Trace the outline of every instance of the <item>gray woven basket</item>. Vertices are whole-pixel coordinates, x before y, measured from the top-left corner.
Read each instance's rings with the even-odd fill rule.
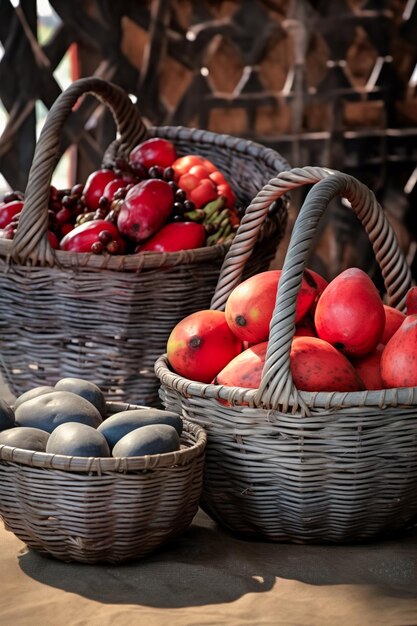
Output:
[[[78,98],[87,93],[92,93],[109,107],[117,123],[119,138],[110,145],[103,158],[105,164],[127,156],[131,148],[148,136],[163,136],[175,143],[178,154],[198,153],[214,162],[231,182],[241,204],[246,207],[254,195],[276,172],[289,168],[286,161],[275,151],[246,140],[196,129],[173,127],[146,129],[137,110],[124,91],[108,82],[93,77],[74,82],[56,101],[49,112],[37,145],[26,191],[26,200],[14,241],[0,239],[0,370],[16,396],[35,386],[46,384],[66,376],[78,376],[98,383],[109,399],[153,405],[158,399],[158,383],[153,370],[154,361],[163,352],[169,332],[177,322],[192,311],[209,306],[228,246],[220,245],[173,253],[148,253],[136,255],[101,256],[51,250],[47,235],[49,186],[59,153],[60,133]],[[260,234],[256,252],[247,268],[248,275],[267,269],[285,229],[288,210],[283,202]]]
[[[329,201],[338,194],[347,198],[368,233],[385,281],[389,303],[402,310],[410,283],[410,273],[390,227],[372,192],[352,177],[326,169],[306,167],[282,173],[260,192],[249,207],[240,233],[226,258],[211,307],[223,310],[229,293],[240,281],[242,269],[269,203],[286,191],[303,184],[314,183],[297,218],[285,260],[272,322],[265,366],[259,390],[206,385],[184,379],[171,371],[165,355],[159,358],[154,369],[161,381],[161,396],[168,409],[182,410],[187,419],[204,426],[208,434],[202,506],[216,520],[238,534],[250,537],[256,536],[276,541],[313,542],[342,542],[366,539],[399,529],[410,523],[417,513],[417,387],[345,393],[311,393],[296,390],[291,376],[289,356],[294,331],[295,305],[307,254],[318,223]]]
[[[55,455],[0,445],[0,515],[6,527],[31,548],[64,561],[95,562],[119,562],[145,556],[187,529],[197,511],[201,492],[206,434],[201,427],[184,420],[180,450],[172,453],[126,458],[89,458]],[[110,401],[107,405],[109,414],[139,407]]]

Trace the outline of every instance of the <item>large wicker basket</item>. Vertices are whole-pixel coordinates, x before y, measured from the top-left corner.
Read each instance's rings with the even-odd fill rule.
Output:
[[[111,109],[118,128],[119,138],[112,143],[104,155],[103,163],[111,164],[119,157],[126,157],[132,147],[148,136],[164,136],[175,144],[178,154],[198,153],[212,160],[230,181],[242,206],[247,206],[254,195],[276,172],[289,168],[279,153],[250,141],[196,129],[173,127],[146,129],[137,110],[124,91],[108,82],[95,78],[86,78],[75,82],[56,100],[48,115],[37,145],[27,187],[25,204],[14,241],[0,239],[0,369],[12,390],[17,395],[34,386],[74,375],[93,381],[105,391],[109,399],[152,405],[158,398],[158,383],[153,370],[154,360],[163,352],[169,332],[176,322],[192,311],[209,306],[228,245],[220,245],[172,253],[149,253],[133,255],[101,256],[51,250],[46,232],[51,178],[59,155],[60,135],[66,121],[79,97],[91,92]],[[287,210],[285,202],[273,213],[263,231],[247,271],[251,274],[267,268],[285,229]]]
[[[187,529],[196,513],[201,492],[206,434],[201,427],[184,420],[180,451],[142,457],[120,458],[92,458],[74,457],[36,452],[0,445],[0,516],[8,529],[29,546],[37,551],[64,561],[95,562],[119,562],[145,556]],[[138,408],[133,405],[108,402],[108,414]]]
[[[329,201],[337,194],[347,198],[369,235],[385,281],[389,303],[402,309],[410,282],[410,274],[390,226],[372,192],[352,177],[326,169],[306,167],[282,173],[261,191],[248,209],[243,229],[227,256],[211,308],[223,309],[229,293],[239,282],[243,265],[255,240],[259,221],[271,201],[287,190],[308,183],[316,183],[309,192],[295,225],[285,260],[275,310],[271,324],[267,355],[260,388],[256,390],[205,385],[182,378],[171,371],[165,355],[156,362],[156,372],[162,382],[161,395],[168,408],[182,411],[188,419],[205,427],[208,434],[202,506],[212,517],[231,530],[245,536],[299,542],[341,542],[367,539],[405,527],[417,515],[417,387],[345,393],[310,393],[296,390],[291,376],[289,356],[294,331],[295,305],[306,257],[319,221]]]

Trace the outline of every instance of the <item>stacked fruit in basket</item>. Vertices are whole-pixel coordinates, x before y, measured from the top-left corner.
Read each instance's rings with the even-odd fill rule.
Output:
[[[290,369],[295,386],[300,390],[309,391],[343,392],[417,386],[417,287],[410,288],[406,298],[407,315],[384,302],[370,277],[359,268],[349,268],[328,282],[316,272],[305,269],[296,302],[295,324],[290,353]],[[271,321],[278,313],[275,306],[282,270],[271,270],[253,276],[234,288],[227,299],[225,311],[203,310],[187,316],[174,327],[167,342],[167,356],[172,369],[181,376],[195,381],[242,388],[259,388],[267,352]]]
[[[57,250],[98,254],[133,254],[146,251],[172,252],[230,242],[240,222],[242,208],[237,206],[236,197],[228,181],[211,161],[198,154],[178,155],[172,142],[162,138],[151,138],[138,145],[131,151],[127,160],[118,159],[114,166],[91,173],[85,184],[76,184],[70,189],[50,188],[48,234],[50,245]],[[23,193],[11,191],[6,194],[0,206],[0,237],[13,239],[24,203]]]

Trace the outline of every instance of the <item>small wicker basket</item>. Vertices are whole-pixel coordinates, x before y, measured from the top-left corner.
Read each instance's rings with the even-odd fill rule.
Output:
[[[95,562],[119,562],[145,556],[187,529],[196,513],[201,492],[206,434],[201,427],[184,420],[180,450],[172,453],[125,458],[92,458],[74,457],[36,452],[0,445],[0,514],[7,528],[32,549],[64,561]],[[134,405],[108,402],[108,414],[138,408]]]
[[[286,256],[270,332],[267,355],[260,388],[256,390],[207,385],[184,379],[171,371],[165,355],[158,359],[155,368],[162,385],[161,396],[167,408],[183,412],[187,419],[203,426],[208,432],[202,506],[216,520],[238,534],[278,541],[311,542],[343,542],[367,539],[405,527],[417,514],[417,387],[345,393],[311,393],[296,390],[291,376],[289,356],[294,332],[295,306],[307,254],[319,221],[329,201],[338,194],[348,199],[368,234],[384,277],[389,303],[402,310],[410,283],[410,273],[383,212],[371,191],[352,177],[329,170],[308,167],[281,173],[260,192],[249,207],[241,230],[226,258],[211,307],[223,310],[229,293],[239,282],[243,266],[250,253],[261,218],[270,202],[289,189],[305,184],[316,183],[309,192],[297,219]]]
[[[209,306],[228,245],[219,245],[178,252],[111,256],[107,255],[81,254],[51,250],[47,235],[48,205],[51,178],[59,155],[60,134],[79,97],[90,92],[110,108],[117,124],[119,136],[105,152],[103,164],[113,164],[118,157],[127,158],[132,147],[149,136],[165,137],[174,143],[178,154],[197,153],[213,161],[230,181],[242,206],[247,206],[254,195],[276,172],[288,169],[288,164],[277,152],[250,141],[196,129],[177,127],[146,128],[137,110],[125,92],[111,83],[95,78],[85,78],[75,82],[58,98],[50,110],[37,145],[25,195],[25,202],[14,241],[0,239],[0,370],[15,395],[66,376],[76,376],[93,381],[101,387],[109,399],[151,405],[158,401],[158,383],[153,370],[154,361],[163,352],[170,330],[178,321],[191,312]],[[247,270],[250,275],[267,268],[285,231],[287,208],[284,201],[268,220]]]

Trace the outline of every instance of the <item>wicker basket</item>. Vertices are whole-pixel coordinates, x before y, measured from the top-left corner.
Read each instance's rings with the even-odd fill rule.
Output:
[[[198,153],[212,160],[231,182],[241,204],[246,207],[253,195],[277,172],[288,168],[287,163],[278,153],[250,141],[200,130],[178,127],[146,129],[137,110],[124,91],[108,82],[95,78],[86,78],[75,82],[56,100],[48,115],[37,145],[27,187],[25,204],[14,241],[0,239],[0,370],[16,396],[35,386],[46,384],[66,376],[80,376],[99,385],[110,399],[152,405],[158,400],[158,383],[153,370],[154,361],[164,350],[169,332],[177,322],[192,311],[209,306],[228,246],[221,245],[171,253],[148,253],[136,255],[100,256],[51,250],[46,232],[50,181],[59,155],[60,133],[78,98],[87,93],[92,93],[110,108],[116,121],[120,137],[111,144],[104,155],[103,164],[113,163],[117,157],[126,157],[132,147],[149,136],[163,136],[175,143],[178,154]],[[267,268],[285,229],[288,208],[283,201],[264,229],[247,272],[252,274]]]
[[[0,514],[7,528],[32,549],[64,561],[95,562],[119,562],[144,556],[187,529],[197,511],[201,492],[204,457],[207,435],[201,427],[184,420],[180,450],[172,453],[126,458],[92,458],[74,457],[36,452],[0,445]],[[139,407],[133,405],[109,402],[108,407],[109,414]]]
[[[226,258],[211,308],[223,309],[229,293],[239,282],[243,265],[250,252],[260,220],[270,202],[286,190],[308,183],[316,183],[309,192],[295,225],[285,260],[276,306],[271,324],[268,350],[260,388],[256,390],[205,385],[182,378],[171,371],[165,356],[159,358],[155,367],[162,384],[161,395],[168,409],[181,410],[186,418],[205,427],[208,433],[202,506],[216,520],[239,535],[279,541],[310,542],[342,542],[366,539],[406,527],[417,513],[417,387],[345,393],[313,393],[298,391],[292,381],[289,358],[294,329],[295,305],[307,253],[319,221],[329,201],[337,194],[347,198],[368,233],[385,281],[389,303],[402,309],[410,282],[410,273],[387,221],[372,192],[352,177],[326,169],[306,167],[282,173],[261,191],[248,209],[242,229]],[[231,404],[219,403],[220,398]]]

